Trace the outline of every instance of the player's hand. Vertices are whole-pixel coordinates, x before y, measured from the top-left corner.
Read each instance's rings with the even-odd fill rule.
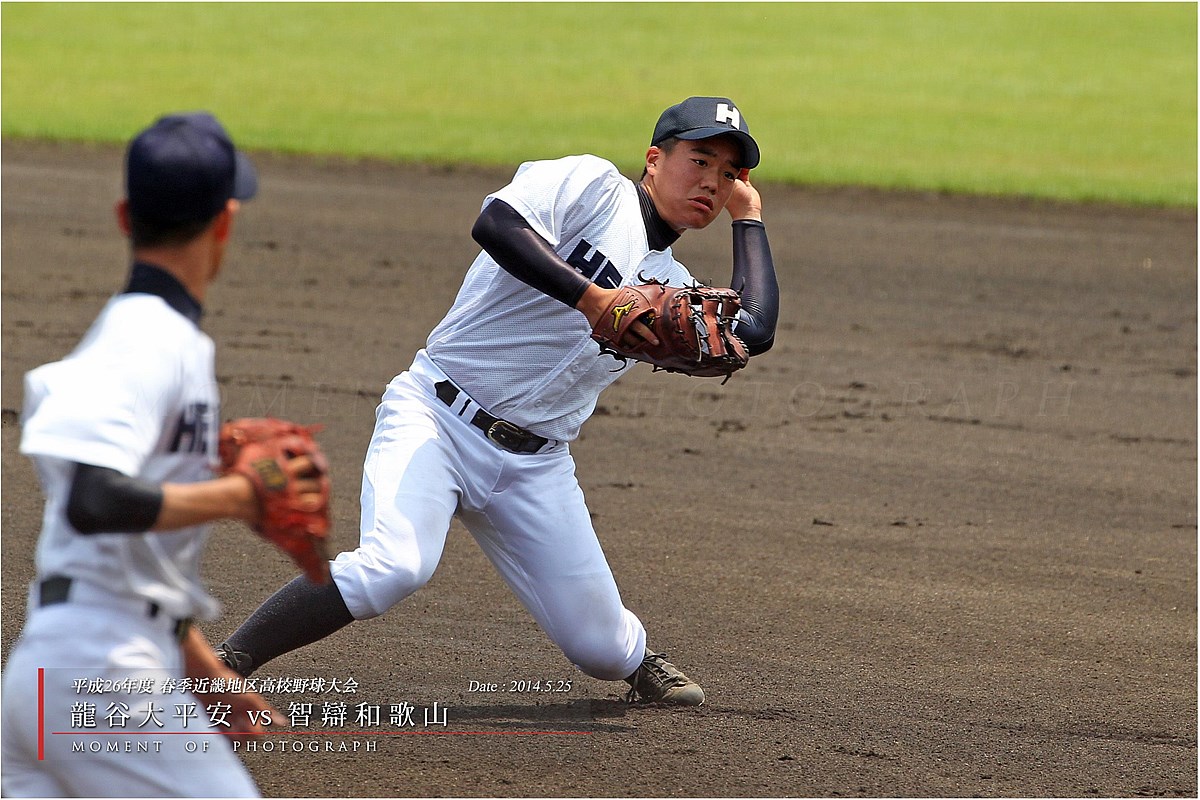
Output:
[[[198,697],[210,711],[219,702],[223,711],[229,706],[228,714],[225,718],[229,725],[225,732],[231,740],[245,742],[265,734],[267,728],[264,722],[269,720],[273,725],[287,719],[259,694],[254,692],[219,693],[197,694]],[[230,677],[235,678],[239,677],[230,670]]]
[[[576,309],[582,312],[588,320],[590,326],[594,329],[598,323],[601,316],[619,292],[619,289],[606,289],[590,284],[576,304]],[[620,343],[622,347],[633,350],[645,342],[656,346],[661,342],[648,326],[638,320],[630,325]]]
[[[320,470],[306,454],[289,459],[285,467],[299,495],[297,502],[301,508],[311,511],[318,509],[324,501]],[[234,516],[244,520],[251,525],[256,525],[261,521],[262,509],[249,478],[240,474],[234,474],[221,479],[236,484],[235,493],[238,511]]]
[[[233,707],[231,728],[232,732],[231,739],[235,741],[246,741],[265,734],[266,726],[262,723],[267,717],[267,711],[273,724],[283,719],[281,712],[270,705],[260,694],[243,692],[231,695],[230,703]],[[256,712],[253,716],[250,712]]]
[[[320,469],[308,455],[301,455],[288,460],[286,468],[287,472],[291,475],[300,496],[298,501],[302,508],[313,511],[321,507],[324,500],[321,481],[322,473]]]
[[[762,207],[761,198],[756,188],[750,183],[749,170],[743,169],[735,181],[735,186],[726,206],[732,220],[762,220]]]

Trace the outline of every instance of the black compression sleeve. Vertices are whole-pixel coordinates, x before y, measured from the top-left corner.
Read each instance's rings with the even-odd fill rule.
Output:
[[[104,532],[130,533],[148,531],[157,519],[163,503],[163,492],[159,486],[123,474],[113,469],[78,463],[71,485],[66,510],[68,521],[81,534]]]
[[[731,287],[742,294],[742,310],[736,330],[737,335],[742,339],[751,355],[756,355],[769,350],[773,343],[779,311],[779,289],[765,227],[762,222],[755,220],[739,220],[733,222],[733,256],[734,266]]]
[[[501,267],[518,279],[573,308],[586,289],[590,281],[565,262],[554,250],[548,242],[533,229],[522,215],[503,201],[493,200],[481,213],[472,230],[472,236]]]

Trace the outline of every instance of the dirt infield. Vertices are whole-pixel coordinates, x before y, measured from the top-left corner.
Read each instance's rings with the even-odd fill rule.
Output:
[[[573,450],[598,530],[624,597],[661,648],[705,686],[709,703],[691,711],[625,706],[618,685],[581,676],[541,634],[457,522],[433,582],[395,610],[267,665],[260,677],[356,680],[356,693],[269,693],[278,708],[300,701],[381,707],[380,724],[299,727],[244,757],[267,796],[1066,796],[1197,795],[1196,213],[765,187],[761,189],[782,289],[782,322],[775,348],[727,383],[637,371],[610,389]],[[336,476],[335,541],[341,550],[356,544],[358,476],[378,397],[448,307],[476,248],[467,233],[484,195],[506,182],[508,174],[259,157],[263,190],[243,213],[227,266],[206,307],[205,328],[215,338],[224,417],[270,414],[320,422]],[[119,192],[119,150],[3,143],[3,582],[3,655],[20,630],[41,506],[32,466],[17,454],[22,373],[67,352],[126,274],[126,255],[110,209]],[[208,547],[206,573],[226,612],[204,631],[218,641],[292,573],[281,557],[238,525],[221,524]],[[701,278],[728,280],[727,225],[683,237],[675,252]],[[409,703],[414,725],[389,725],[389,706]],[[436,702],[447,724],[423,724]],[[514,691],[471,691],[476,682]]]

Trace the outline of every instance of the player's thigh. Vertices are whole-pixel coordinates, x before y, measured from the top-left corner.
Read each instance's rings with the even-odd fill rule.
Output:
[[[493,493],[482,514],[475,516],[471,530],[485,550],[513,563],[532,580],[539,581],[593,574],[612,575],[595,532],[582,490],[576,478],[574,461],[566,451],[547,456],[512,456],[509,467],[519,467],[515,478],[504,483],[503,490]]]
[[[193,735],[208,729],[197,720],[205,715],[196,697],[164,690],[166,678],[181,679],[181,654],[169,630],[142,615],[123,610],[69,603],[41,609],[32,614],[22,644],[14,650],[4,675],[4,792],[13,796],[158,797],[164,796],[257,797],[257,787],[222,736]],[[191,726],[180,709],[192,707]]]
[[[171,741],[150,738],[144,743],[150,746],[150,752],[118,752],[80,756],[76,767],[62,775],[61,779],[70,796],[99,797],[259,797],[260,793],[245,767],[233,753],[228,743],[215,736],[170,736]],[[148,737],[132,737],[140,741]],[[161,749],[154,749],[160,743]]]
[[[359,546],[356,550],[340,554],[332,565],[333,577],[350,611],[359,620],[380,614],[428,582],[439,562],[452,516],[457,506],[462,478],[456,455],[439,428],[437,416],[418,399],[403,396],[385,401],[378,409],[376,425],[363,466]]]
[[[611,679],[624,677],[639,664],[646,634],[639,620],[623,606],[613,575],[597,538],[571,459],[567,457],[532,466],[526,478],[507,485],[482,512],[462,515],[466,525],[523,605],[570,659],[590,674]]]
[[[48,797],[65,796],[66,788],[38,757],[38,664],[46,663],[29,644],[26,640],[22,640],[13,651],[5,668],[3,680],[3,703],[1,709],[3,736],[0,740],[0,794],[6,797]]]
[[[0,796],[16,798],[33,798],[66,797],[68,788],[53,776],[39,769],[37,762],[12,761],[6,756],[4,760],[2,773],[0,773]]]
[[[81,687],[126,677],[126,673],[110,670],[110,654],[127,636],[114,630],[127,619],[119,612],[81,604],[61,604],[32,610],[22,634],[5,667],[3,681],[3,761],[6,792],[10,782],[10,768],[26,782],[33,781],[38,773],[59,776],[71,768],[72,732],[82,725],[83,708],[98,708],[99,698]]]
[[[385,399],[376,410],[376,423],[364,462],[360,501],[361,505],[360,534],[365,539],[372,534],[408,536],[417,528],[414,519],[431,515],[440,520],[447,506],[453,511],[460,494],[461,475],[455,452],[446,442],[437,413],[413,389],[403,394]]]

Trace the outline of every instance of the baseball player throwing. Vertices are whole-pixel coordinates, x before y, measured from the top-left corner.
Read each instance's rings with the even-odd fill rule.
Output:
[[[359,546],[332,561],[333,583],[321,588],[299,578],[272,595],[217,651],[244,676],[276,656],[325,637],[350,622],[380,615],[427,583],[440,560],[450,521],[456,513],[527,610],[572,663],[591,677],[629,682],[629,699],[697,706],[705,700],[701,687],[647,645],[645,628],[622,600],[591,523],[569,448],[605,388],[665,337],[664,312],[654,311],[629,293],[635,285],[655,281],[681,287],[694,282],[686,268],[672,257],[671,245],[685,230],[705,228],[725,209],[733,220],[733,289],[741,294],[737,302],[715,301],[720,310],[699,328],[700,350],[721,349],[712,337],[720,336],[742,356],[762,353],[772,345],[778,309],[778,289],[757,193],[747,175],[759,162],[759,149],[739,108],[726,97],[692,97],[665,110],[655,127],[640,183],[631,182],[607,161],[588,155],[522,164],[510,184],[486,198],[472,234],[484,249],[471,266],[454,303],[405,372],[392,379],[382,398],[364,465]]]
[[[258,797],[257,788],[223,736],[187,737],[189,733],[214,730],[207,709],[220,709],[222,722],[215,730],[238,737],[260,734],[271,709],[258,694],[223,691],[215,682],[236,680],[190,621],[214,618],[218,607],[197,573],[211,520],[237,518],[262,527],[267,521],[253,481],[235,472],[213,479],[219,419],[213,341],[199,328],[206,291],[220,268],[240,201],[254,196],[258,181],[252,166],[211,114],[165,116],[132,140],[126,156],[126,198],[116,206],[120,228],[131,240],[133,264],[127,287],[110,300],[73,353],[27,373],[21,451],[34,460],[46,499],[26,624],[4,670],[2,794],[9,797],[166,796]],[[298,500],[321,506],[326,491],[309,455],[276,462]],[[212,692],[172,690],[186,678],[206,680]],[[122,731],[156,734],[121,740]]]

